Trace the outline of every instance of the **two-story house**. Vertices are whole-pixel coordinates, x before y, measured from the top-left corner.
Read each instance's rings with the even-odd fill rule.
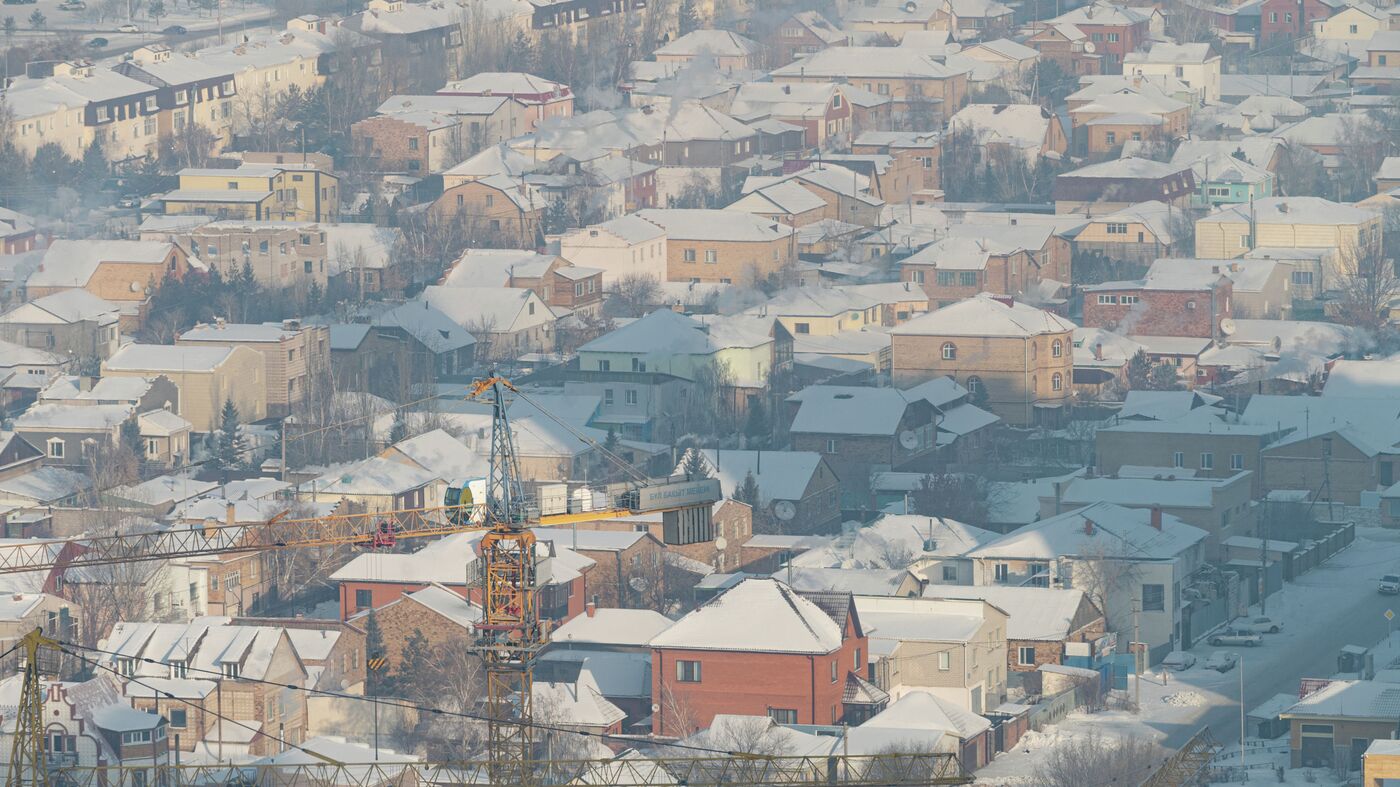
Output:
[[[205,347],[247,347],[263,355],[265,374],[263,378],[267,393],[267,410],[269,415],[285,415],[300,405],[308,395],[312,377],[328,369],[330,362],[329,330],[323,326],[304,326],[294,319],[276,323],[250,324],[231,324],[220,319],[211,324],[199,324],[176,337],[176,346]]]

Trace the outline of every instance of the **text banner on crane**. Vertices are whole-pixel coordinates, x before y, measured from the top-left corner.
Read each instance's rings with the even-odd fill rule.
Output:
[[[706,479],[691,480],[649,484],[638,490],[638,511],[652,511],[702,505],[711,505],[720,500],[721,492],[719,479]]]

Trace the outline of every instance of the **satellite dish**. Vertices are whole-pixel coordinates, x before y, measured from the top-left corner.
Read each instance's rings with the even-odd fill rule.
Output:
[[[1231,318],[1226,317],[1221,319],[1219,325],[1221,333],[1226,336],[1231,336],[1237,331],[1237,323]]]
[[[1091,41],[1089,42],[1085,42],[1084,47],[1084,51],[1089,54],[1095,53],[1096,49],[1096,45]]]
[[[645,577],[636,576],[629,579],[628,584],[635,592],[645,592],[648,586],[648,583]]]
[[[917,433],[912,430],[903,430],[899,436],[899,442],[902,447],[907,450],[914,450],[918,447],[919,439]]]
[[[135,281],[132,281],[129,286],[131,293],[139,293],[142,289],[142,285]]]
[[[651,706],[651,712],[655,713],[660,711],[660,707],[659,704],[653,703]]]
[[[773,503],[773,510],[778,519],[784,521],[789,521],[795,516],[796,512],[795,506],[791,501],[781,500]]]
[[[718,536],[714,541],[715,548],[721,551],[727,549],[727,539],[722,536]]]

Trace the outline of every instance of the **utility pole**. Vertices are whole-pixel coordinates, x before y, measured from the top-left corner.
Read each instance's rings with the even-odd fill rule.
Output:
[[[1261,615],[1267,614],[1267,542],[1267,522],[1273,507],[1267,504],[1264,507],[1264,515],[1261,520],[1259,529],[1260,543],[1260,571],[1259,588],[1261,611]]]
[[[1245,666],[1243,654],[1238,652],[1239,688],[1240,720],[1240,766],[1242,773],[1246,773],[1246,757],[1245,744],[1247,725],[1246,726],[1245,681],[1244,674]]]
[[[1132,611],[1133,617],[1133,641],[1129,644],[1133,651],[1135,672],[1134,679],[1134,686],[1135,692],[1134,703],[1140,710],[1140,689],[1142,668],[1139,644],[1140,630],[1139,624],[1140,600],[1134,598]]]

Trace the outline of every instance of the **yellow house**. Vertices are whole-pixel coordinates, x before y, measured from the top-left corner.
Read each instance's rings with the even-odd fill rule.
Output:
[[[323,61],[334,52],[335,46],[323,30],[324,22],[313,15],[289,20],[283,32],[240,36],[238,42],[200,49],[200,59],[210,65],[232,74],[236,84],[236,97],[233,101],[233,125],[236,132],[246,131],[250,124],[275,115],[279,98],[294,87],[306,94],[325,83]],[[341,35],[356,35],[345,29]]]
[[[1365,787],[1379,787],[1400,781],[1400,741],[1387,739],[1376,739],[1369,744],[1362,758],[1363,777],[1361,783]]]
[[[196,431],[207,433],[217,428],[224,403],[231,400],[238,409],[242,424],[267,417],[267,390],[264,358],[260,353],[245,346],[221,347],[202,347],[132,344],[124,346],[101,364],[102,376],[133,377],[154,377],[165,374],[180,390],[178,415],[188,420]]]
[[[318,169],[314,163],[292,164],[244,164],[234,169],[187,168],[179,171],[179,188],[162,197],[168,214],[193,214],[259,220],[308,221],[334,221],[338,215],[339,181],[335,175]]]
[[[1227,205],[1196,222],[1195,253],[1196,258],[1225,259],[1242,256],[1253,249],[1263,247],[1293,249],[1299,248],[1336,249],[1338,253],[1330,257],[1333,263],[1322,271],[1323,281],[1314,285],[1322,290],[1335,289],[1344,266],[1351,265],[1358,256],[1380,254],[1383,228],[1381,215],[1373,211],[1316,197],[1290,197],[1272,197],[1255,201],[1252,213],[1249,205]]]
[[[767,303],[748,309],[746,314],[774,318],[795,337],[810,335],[831,336],[844,331],[857,331],[882,324],[883,308],[879,301],[867,296],[824,287],[797,287],[782,291]]]
[[[1313,22],[1313,31],[1315,39],[1333,41],[1369,41],[1375,33],[1389,29],[1390,14],[1366,3],[1346,6],[1331,17]]]
[[[156,88],[138,80],[85,62],[61,62],[54,64],[51,77],[35,79],[16,77],[4,93],[4,104],[13,117],[8,140],[27,156],[32,156],[39,147],[50,142],[58,144],[69,157],[80,158],[96,138],[101,140],[104,153],[110,161],[145,156],[155,152],[158,135],[159,108]]]

